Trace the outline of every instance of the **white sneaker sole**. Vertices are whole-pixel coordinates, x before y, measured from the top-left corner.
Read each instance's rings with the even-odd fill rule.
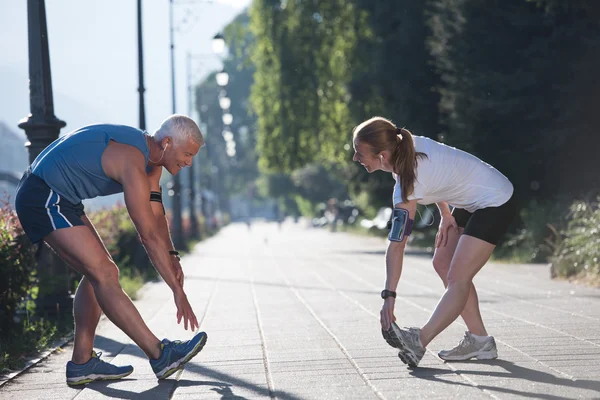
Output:
[[[498,358],[497,350],[492,351],[481,351],[470,353],[465,355],[447,356],[443,356],[439,354],[438,355],[439,358],[446,361],[465,361],[473,358],[477,358],[479,360],[489,360]]]
[[[73,377],[67,378],[67,385],[72,386],[84,385],[96,381],[117,380],[128,376],[134,371],[132,370],[119,375],[113,374],[92,374],[84,376]]]

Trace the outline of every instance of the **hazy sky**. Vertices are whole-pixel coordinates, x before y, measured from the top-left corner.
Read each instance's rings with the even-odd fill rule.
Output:
[[[68,122],[61,134],[84,125],[97,122],[118,123],[138,126],[138,78],[136,0],[46,0],[49,45],[56,117]],[[241,12],[252,0],[175,0],[175,24],[178,28],[175,34],[177,113],[187,113],[186,50],[202,55],[202,59],[195,62],[194,75],[198,81],[211,71],[220,67],[220,60],[212,54],[211,38]],[[16,130],[18,121],[29,114],[27,24],[27,0],[0,0],[0,119]],[[154,130],[171,112],[171,91],[169,37],[169,0],[143,0],[143,9],[146,121],[148,130]]]

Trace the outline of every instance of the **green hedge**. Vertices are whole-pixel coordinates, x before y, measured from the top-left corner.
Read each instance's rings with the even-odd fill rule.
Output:
[[[24,234],[17,217],[6,202],[0,206],[0,330],[2,336],[8,333],[12,327],[17,316],[19,310],[29,306],[31,312],[32,304],[24,300],[32,293],[35,285],[35,249]]]
[[[597,282],[600,277],[600,196],[593,201],[576,201],[572,204],[566,217],[567,223],[566,228],[560,231],[560,241],[552,258],[552,276],[568,277],[576,277],[593,280]]]

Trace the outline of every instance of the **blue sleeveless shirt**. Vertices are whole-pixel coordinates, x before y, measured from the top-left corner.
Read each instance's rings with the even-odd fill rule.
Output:
[[[79,204],[81,200],[123,192],[122,185],[105,174],[101,161],[102,155],[110,140],[138,148],[144,155],[146,166],[148,162],[149,151],[144,132],[136,128],[120,125],[99,124],[84,127],[57,139],[42,151],[30,166],[33,174],[43,179],[50,188],[73,204]]]

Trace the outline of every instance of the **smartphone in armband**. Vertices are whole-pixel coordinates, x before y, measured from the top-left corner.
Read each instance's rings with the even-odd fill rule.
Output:
[[[409,218],[409,214],[408,210],[401,208],[394,208],[392,216],[390,232],[388,238],[390,241],[401,242],[403,241],[405,237],[409,236],[412,230],[413,220]]]

